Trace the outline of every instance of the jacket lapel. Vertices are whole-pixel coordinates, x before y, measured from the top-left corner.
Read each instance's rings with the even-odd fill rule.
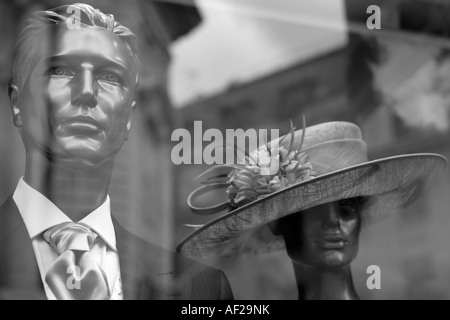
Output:
[[[35,255],[26,227],[14,202],[10,196],[5,203],[0,208],[0,299],[46,299],[45,292],[42,283]]]

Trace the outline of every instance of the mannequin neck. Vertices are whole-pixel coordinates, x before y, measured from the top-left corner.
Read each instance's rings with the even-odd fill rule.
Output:
[[[320,269],[303,265],[293,262],[294,269],[299,297],[298,295],[299,300],[359,300],[359,297],[354,287],[351,270],[349,265],[341,268]]]

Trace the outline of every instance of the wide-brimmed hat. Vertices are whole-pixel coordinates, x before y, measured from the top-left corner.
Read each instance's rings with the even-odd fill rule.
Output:
[[[322,204],[355,197],[367,197],[361,212],[362,227],[379,220],[408,206],[436,175],[446,167],[447,159],[439,154],[409,154],[368,161],[366,143],[362,140],[361,131],[357,125],[346,122],[327,122],[295,131],[260,147],[247,157],[247,163],[238,165],[232,164],[214,166],[201,176],[205,179],[203,186],[193,191],[188,198],[188,205],[195,214],[211,214],[227,208],[229,212],[200,227],[184,239],[177,247],[177,253],[196,259],[210,259],[225,258],[244,253],[260,253],[283,249],[285,246],[283,237],[272,232],[270,223],[288,215]],[[219,193],[227,201],[209,206],[202,206],[196,203],[199,197],[216,198]],[[262,174],[270,164],[279,166],[276,174]]]

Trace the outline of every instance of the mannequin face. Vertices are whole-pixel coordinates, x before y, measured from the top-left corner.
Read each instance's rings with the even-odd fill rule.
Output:
[[[356,256],[358,251],[360,226],[361,222],[360,213],[363,202],[363,198],[352,198],[338,201],[317,206],[295,214],[288,216],[280,221],[280,225],[286,244],[288,254],[294,262],[316,268],[325,269],[341,268],[349,265]]]
[[[34,149],[60,164],[73,168],[98,165],[114,157],[121,148],[128,135],[131,125],[136,74],[133,70],[131,56],[126,46],[119,37],[104,29],[93,27],[71,30],[64,26],[58,26],[54,34],[42,33],[33,55],[34,67],[21,92],[12,99],[13,113],[20,115],[15,117],[15,124],[20,127],[23,141],[27,150]]]

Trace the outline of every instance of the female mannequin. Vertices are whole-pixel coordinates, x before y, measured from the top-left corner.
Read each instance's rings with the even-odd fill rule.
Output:
[[[357,254],[358,250],[360,228],[361,224],[360,211],[366,199],[361,197],[341,200],[316,206],[292,215],[288,215],[278,221],[278,229],[274,232],[284,236],[287,252],[292,261],[298,290],[298,298],[309,300],[313,299],[332,300],[355,300],[360,299],[354,287],[350,265]]]

